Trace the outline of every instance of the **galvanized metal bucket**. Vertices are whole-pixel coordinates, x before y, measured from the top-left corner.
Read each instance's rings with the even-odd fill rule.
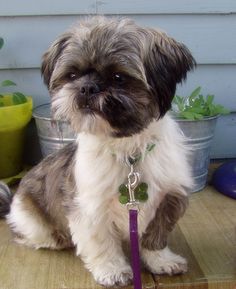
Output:
[[[192,168],[193,178],[194,176],[195,185],[192,192],[196,192],[202,190],[206,185],[207,180],[208,170],[210,159],[210,151],[215,129],[218,116],[213,116],[215,117],[210,117],[199,120],[176,119],[183,133],[187,137],[186,143],[190,150],[189,157],[189,161]]]
[[[59,121],[52,119],[50,109],[50,104],[44,104],[37,107],[33,110],[33,116],[35,119],[39,138],[40,146],[42,153],[43,157],[47,157],[46,156],[57,151],[67,144],[75,140],[75,134],[71,128],[68,122],[63,121]]]

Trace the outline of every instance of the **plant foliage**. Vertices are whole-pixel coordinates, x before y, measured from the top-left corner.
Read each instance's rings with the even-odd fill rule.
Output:
[[[21,104],[27,102],[27,97],[23,94],[19,92],[14,92],[10,94],[12,97],[12,104],[15,105]],[[0,89],[3,88],[12,86],[16,86],[16,83],[10,80],[5,80],[0,83]],[[1,100],[4,96],[3,94],[0,94],[0,108],[4,106],[4,104]],[[0,36],[0,50],[3,47],[4,43],[3,37],[2,39]]]
[[[201,88],[199,85],[189,96],[185,97],[176,95],[175,96],[173,100],[174,107],[173,105],[173,110],[177,117],[192,120],[199,120],[204,118],[205,117],[210,117],[215,116],[221,114],[228,114],[230,110],[228,110],[221,105],[217,104],[214,103],[214,95],[210,95],[204,96],[200,94]]]

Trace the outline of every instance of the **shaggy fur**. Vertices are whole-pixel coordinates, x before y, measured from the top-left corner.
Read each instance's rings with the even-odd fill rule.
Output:
[[[135,154],[143,156],[134,168],[141,176],[141,180],[148,184],[148,200],[144,203],[140,203],[140,211],[138,216],[141,256],[150,272],[161,274],[166,273],[171,274],[182,273],[187,270],[187,264],[185,259],[172,253],[167,246],[167,233],[172,230],[179,217],[183,215],[187,202],[187,189],[192,186],[192,180],[187,160],[184,138],[177,125],[168,114],[177,83],[185,79],[187,71],[194,67],[195,62],[187,48],[158,30],[138,27],[133,21],[125,19],[120,20],[96,17],[75,26],[56,40],[44,56],[42,67],[43,76],[52,97],[52,110],[55,118],[69,120],[78,135],[76,142],[67,146],[44,160],[24,177],[13,199],[7,221],[17,236],[17,241],[36,248],[47,248],[58,249],[75,246],[76,250],[98,283],[107,286],[128,284],[132,279],[132,271],[122,249],[122,241],[129,239],[128,217],[127,208],[119,203],[118,185],[126,182],[129,169],[125,162],[126,158]],[[155,148],[147,153],[146,149],[149,144],[155,144]]]

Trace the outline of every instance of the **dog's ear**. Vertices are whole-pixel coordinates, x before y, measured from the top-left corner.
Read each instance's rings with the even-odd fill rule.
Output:
[[[54,69],[56,63],[63,51],[67,46],[71,37],[71,34],[69,33],[65,33],[56,40],[51,46],[48,50],[43,56],[42,66],[41,67],[41,71],[44,81],[48,88],[49,87],[51,76]]]
[[[174,96],[176,89],[176,84],[186,79],[187,72],[195,67],[196,63],[193,57],[188,49],[185,45],[180,43],[169,37],[164,33],[152,30],[151,33],[152,37],[151,38],[150,45],[145,62],[145,67],[147,80],[150,87],[157,101],[159,108],[159,116],[162,117],[170,109],[172,100]]]

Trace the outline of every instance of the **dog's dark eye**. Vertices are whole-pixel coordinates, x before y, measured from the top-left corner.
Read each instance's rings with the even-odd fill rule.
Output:
[[[113,79],[116,83],[121,84],[125,81],[123,80],[125,80],[123,75],[119,73],[115,73],[113,76]]]
[[[71,82],[72,81],[78,78],[78,74],[75,72],[70,73],[68,74],[68,78]]]

